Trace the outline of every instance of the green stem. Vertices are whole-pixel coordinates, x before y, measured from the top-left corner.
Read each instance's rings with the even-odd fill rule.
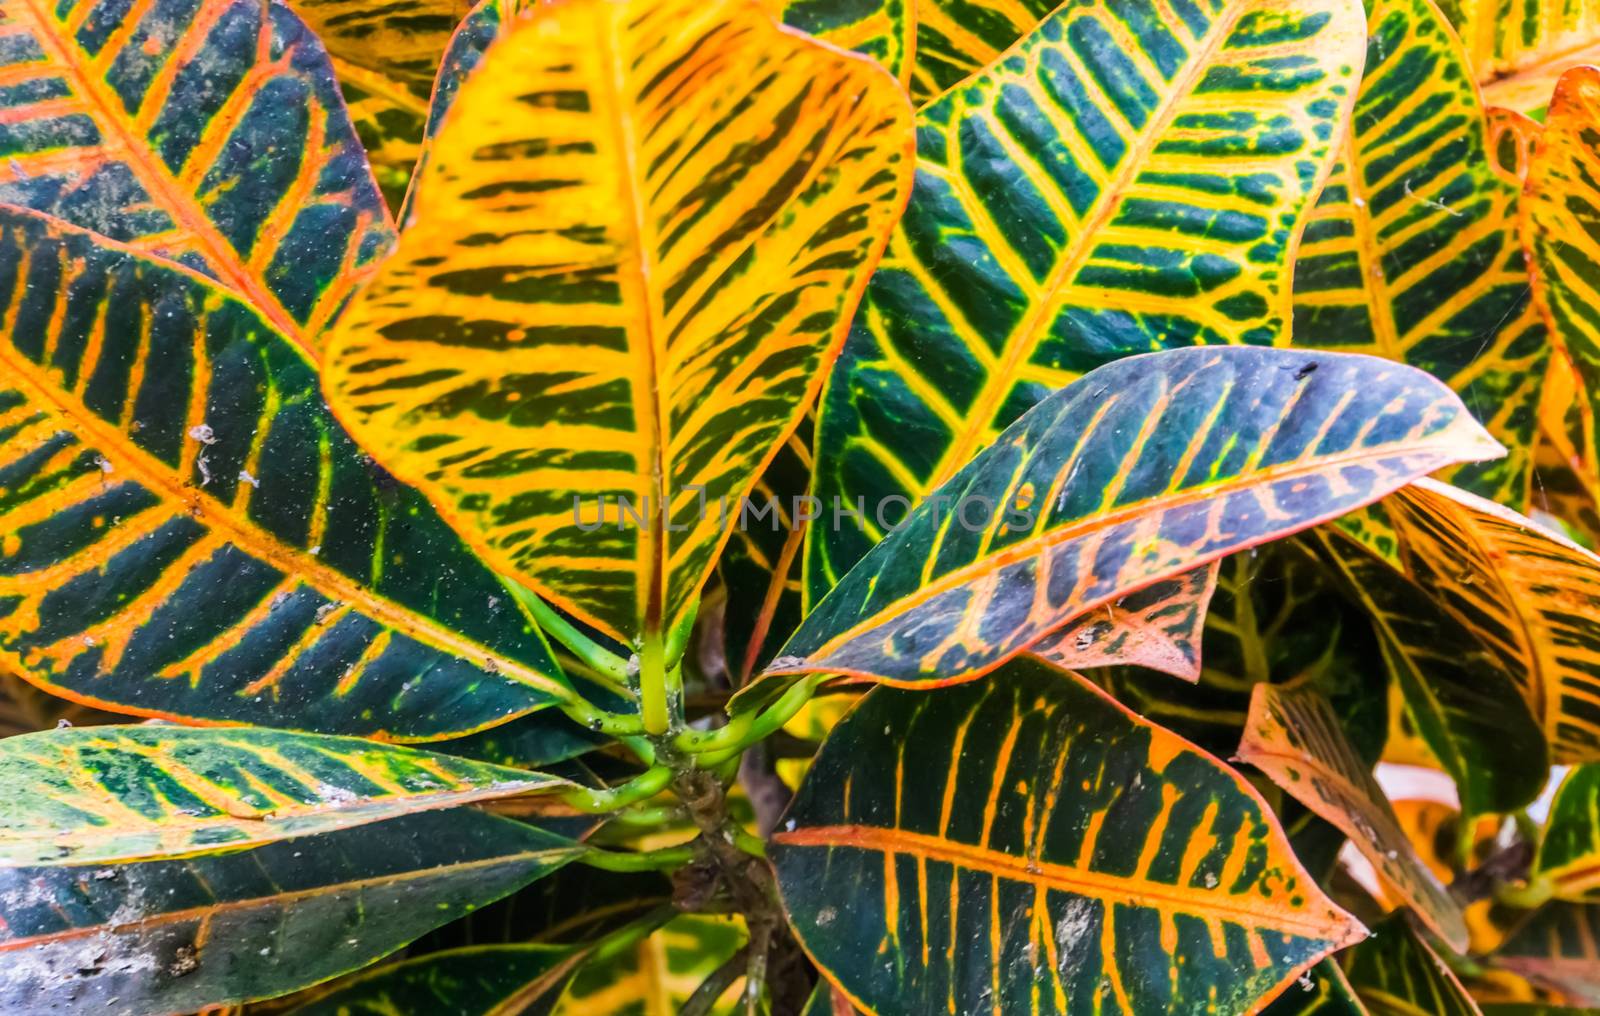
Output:
[[[670,784],[673,774],[668,767],[654,767],[630,781],[605,790],[595,790],[587,788],[576,788],[563,794],[561,798],[563,802],[582,812],[599,814],[616,811],[627,806],[656,796]]]
[[[1541,878],[1532,881],[1524,886],[1501,885],[1494,891],[1494,898],[1497,903],[1521,909],[1531,909],[1539,907],[1553,896],[1553,886],[1549,880]]]
[[[798,681],[764,711],[743,713],[734,717],[723,727],[707,732],[687,731],[674,740],[674,746],[680,751],[701,756],[699,763],[706,768],[713,767],[773,734],[792,718],[812,697],[825,675],[808,675]]]
[[[534,592],[509,579],[504,583],[513,596],[528,610],[542,631],[556,640],[598,676],[622,690],[626,690],[629,675],[627,661],[590,639],[547,604]]]
[[[660,849],[646,853],[618,851],[614,852],[591,848],[576,858],[579,863],[609,871],[620,872],[658,871],[679,868],[693,860],[695,856],[694,850],[687,846]]]
[[[668,680],[663,638],[659,631],[646,631],[640,654],[639,691],[643,728],[646,734],[656,736],[666,733],[669,725],[668,702]]]

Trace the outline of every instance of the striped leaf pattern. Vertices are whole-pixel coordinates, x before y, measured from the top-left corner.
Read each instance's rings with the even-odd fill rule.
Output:
[[[744,944],[747,937],[739,918],[698,914],[681,914],[632,948],[600,958],[581,969],[557,1002],[551,1016],[676,1016],[699,985]],[[749,1011],[742,1005],[744,981],[740,976],[707,1010],[709,1016],[738,1016]]]
[[[786,24],[833,45],[872,57],[911,90],[913,98],[919,101],[930,95],[920,78],[914,78],[919,22],[935,6],[926,0],[852,0],[848,4],[831,0],[765,0],[765,5]]]
[[[471,7],[468,0],[288,0],[289,4],[326,47],[356,131],[390,208],[399,209],[421,150],[436,73],[453,32]]]
[[[1458,467],[1452,482],[1518,508],[1527,504],[1540,386],[1550,352],[1545,329],[1532,303],[1517,221],[1517,186],[1498,175],[1490,162],[1485,118],[1464,52],[1432,0],[1376,0],[1370,7],[1366,67],[1337,166],[1308,221],[1294,271],[1294,346],[1371,353],[1424,369],[1454,387],[1477,418],[1511,451],[1503,460]]]
[[[1064,669],[1079,670],[1125,664],[1153,669],[1195,683],[1201,676],[1201,643],[1207,608],[1217,583],[1219,565],[1210,565],[1150,586],[1073,621],[1034,645],[1030,652]]]
[[[1285,689],[1262,683],[1255,687],[1245,731],[1237,757],[1261,770],[1283,790],[1343,831],[1394,891],[1428,927],[1459,953],[1467,951],[1469,933],[1459,906],[1410,844],[1384,791],[1345,734],[1333,706],[1313,689]]]
[[[1024,659],[992,681],[929,692],[876,688],[840,723],[823,746],[770,850],[789,917],[808,952],[857,1007],[869,1012],[1245,1013],[1325,955],[1362,937],[1361,926],[1331,904],[1300,867],[1260,798],[1234,773],[1180,739],[1134,716],[1065,672]]]
[[[910,184],[910,111],[900,90],[881,68],[785,31],[754,5],[680,0],[585,1],[539,10],[497,45],[464,86],[433,143],[400,249],[341,321],[324,383],[337,410],[389,469],[423,487],[485,558],[609,634],[626,639],[675,628],[699,590],[730,527],[718,505],[746,493],[813,396]],[[600,495],[628,502],[643,520],[582,531]]]
[[[1600,556],[1509,510],[1433,480],[1422,480],[1384,502],[1400,533],[1410,574],[1496,655],[1504,672],[1515,682],[1541,724],[1554,762],[1568,763],[1600,760],[1600,632],[1593,620],[1600,615]]]
[[[368,464],[321,404],[314,373],[292,345],[226,290],[194,273],[28,212],[0,209],[0,663],[54,693],[119,712],[415,740],[465,733],[534,709],[567,692],[539,632],[422,499]]]
[[[1567,68],[1600,62],[1600,6],[1592,0],[1449,0],[1445,5],[1467,49],[1488,103],[1529,113],[1547,106],[1556,80]]]
[[[1368,357],[1233,347],[1177,349],[1107,364],[1029,411],[890,534],[809,614],[768,673],[830,672],[909,685],[974,678],[1036,643],[1067,621],[1095,607],[1248,547],[1344,513],[1448,463],[1494,456],[1499,448],[1468,415],[1452,393],[1420,371]]]
[[[51,730],[0,740],[0,778],[9,791],[0,801],[0,866],[97,863],[151,859],[258,845],[273,840],[327,832],[416,812],[567,785],[549,776],[358,739],[289,733],[259,728],[223,730],[141,725]]]
[[[1561,993],[1575,1004],[1600,1006],[1600,904],[1555,902],[1543,906],[1498,949],[1494,959],[1496,965],[1522,975],[1534,982]]]
[[[887,530],[874,508],[892,497],[921,501],[1044,395],[1097,366],[1130,354],[1218,341],[1268,344],[1287,337],[1291,251],[1303,217],[1332,160],[1360,69],[1362,25],[1358,8],[1336,0],[1212,0],[1172,7],[1098,1],[1064,6],[991,67],[919,113],[918,183],[863,303],[821,405],[816,491],[825,503],[867,501],[864,519],[812,539],[806,566],[808,597],[815,603]]]
[[[1378,635],[1385,665],[1401,692],[1407,712],[1423,742],[1455,782],[1465,815],[1506,814],[1534,800],[1546,778],[1548,750],[1539,722],[1493,650],[1435,600],[1434,591],[1407,578],[1336,531],[1326,527],[1317,534],[1327,567],[1342,579],[1348,594],[1364,609]]]
[[[0,16],[0,202],[28,206],[210,275],[314,356],[324,330],[392,242],[392,227],[321,43],[281,0],[180,0],[131,6],[123,0],[14,0]]]
[[[568,948],[537,944],[507,944],[471,947],[415,957],[367,970],[337,983],[333,989],[288,1010],[289,1016],[430,1016],[447,1013],[457,1016],[538,1016],[552,1004],[583,954]]]
[[[1346,975],[1370,1016],[1478,1016],[1479,1010],[1454,974],[1428,945],[1406,922],[1404,915],[1398,915],[1375,927],[1372,937],[1352,951],[1346,965]]]
[[[1299,983],[1286,989],[1268,1006],[1262,1011],[1263,1016],[1370,1016],[1357,998],[1336,961],[1330,958],[1319,964]]]
[[[432,929],[507,894],[562,866],[582,851],[574,844],[530,826],[465,808],[407,816],[390,822],[270,844],[248,851],[103,868],[70,866],[0,870],[0,1008],[16,1016],[95,1012],[156,1016],[280,995],[370,964]]]
[[[1564,778],[1551,805],[1531,877],[1549,883],[1556,897],[1569,900],[1600,903],[1600,763],[1574,767]]]

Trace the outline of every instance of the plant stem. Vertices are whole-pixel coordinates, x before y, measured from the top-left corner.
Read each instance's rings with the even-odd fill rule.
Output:
[[[579,787],[565,793],[561,797],[563,802],[581,812],[597,814],[611,812],[655,796],[667,787],[673,779],[673,772],[666,767],[656,766],[627,782],[605,790],[597,790]]]
[[[645,853],[621,851],[608,851],[595,848],[590,848],[575,859],[580,863],[603,870],[619,872],[661,871],[679,868],[693,860],[695,855],[691,846],[658,849]]]
[[[721,965],[698,986],[679,1011],[679,1016],[704,1016],[711,1011],[712,1007],[744,971],[749,961],[750,945],[746,944]]]
[[[659,631],[646,631],[640,654],[639,693],[644,733],[654,736],[665,734],[669,726],[668,701],[668,680],[663,637]]]
[[[798,681],[764,711],[742,713],[732,718],[725,726],[709,732],[686,731],[673,741],[678,750],[701,755],[699,765],[713,767],[744,751],[747,747],[764,739],[777,731],[809,701],[825,675],[808,675]]]
[[[580,631],[534,593],[513,580],[505,579],[504,584],[518,602],[525,607],[543,632],[556,640],[596,674],[615,686],[619,690],[626,690],[629,676],[627,661],[596,643]]]

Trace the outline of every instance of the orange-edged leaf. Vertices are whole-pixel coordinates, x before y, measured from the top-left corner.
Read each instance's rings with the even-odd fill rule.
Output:
[[[880,542],[810,613],[768,673],[819,671],[912,685],[974,678],[1028,648],[1077,615],[1233,552],[1295,531],[1382,497],[1403,483],[1453,462],[1491,457],[1500,450],[1447,388],[1421,371],[1374,358],[1340,354],[1221,346],[1183,349],[1124,359],[1099,368],[1031,409]]]
[[[1458,466],[1447,475],[1457,484],[1522,510],[1528,500],[1541,380],[1551,351],[1545,327],[1532,303],[1517,214],[1518,185],[1499,175],[1490,159],[1485,117],[1462,48],[1432,0],[1375,0],[1370,4],[1365,71],[1337,165],[1308,221],[1294,267],[1294,346],[1381,355],[1426,370],[1450,385],[1509,453],[1504,459]]]
[[[1494,956],[1494,963],[1560,993],[1575,1004],[1600,1006],[1600,903],[1551,902],[1542,907],[1505,942]]]
[[[1320,963],[1300,981],[1284,989],[1274,1001],[1262,1011],[1264,1016],[1370,1016],[1361,1004],[1335,960],[1329,959]]]
[[[281,0],[193,0],[132,5],[95,1],[54,5],[41,0],[11,0],[0,14],[0,176],[0,202],[30,207],[203,271],[256,309],[266,321],[315,356],[325,329],[393,241],[392,226],[320,41]]]
[[[1493,168],[1507,180],[1520,188],[1525,183],[1536,143],[1543,128],[1542,124],[1517,111],[1497,106],[1489,106],[1484,110],[1488,132],[1488,146]]]
[[[1217,584],[1219,565],[1213,564],[1142,589],[1079,618],[1034,645],[1030,652],[1064,669],[1078,670],[1126,664],[1157,670],[1191,682],[1198,682],[1201,675],[1201,642],[1207,607]]]
[[[738,514],[719,509],[747,492],[814,395],[910,185],[912,133],[906,97],[883,68],[786,31],[755,5],[727,0],[581,0],[538,10],[497,44],[463,85],[431,146],[400,247],[343,318],[332,342],[325,384],[334,408],[386,467],[421,486],[486,559],[615,637],[673,630],[689,608]],[[613,499],[603,530],[584,532],[602,495]],[[643,521],[617,520],[624,497]]]
[[[389,822],[265,845],[253,850],[181,860],[162,860],[105,868],[95,866],[0,869],[0,1006],[18,1016],[87,1012],[157,1016],[281,995],[370,964],[421,935],[557,870],[582,852],[580,846],[531,826],[465,808],[402,817]]]
[[[1471,59],[1486,102],[1527,114],[1547,106],[1557,79],[1569,67],[1600,62],[1600,9],[1590,0],[1453,0],[1442,5],[1449,11]]]
[[[323,406],[312,367],[291,343],[227,290],[190,271],[27,211],[0,210],[0,492],[0,664],[52,693],[125,713],[420,741],[455,736],[499,723],[571,694],[537,630],[491,572],[474,558],[423,499],[368,462]]]
[[[1564,777],[1551,805],[1531,875],[1533,879],[1548,882],[1554,895],[1561,899],[1600,903],[1600,762],[1572,768]]]
[[[1386,795],[1347,737],[1331,704],[1313,689],[1283,689],[1265,683],[1254,688],[1248,722],[1238,750],[1239,758],[1266,773],[1279,787],[1345,833],[1391,887],[1429,927],[1459,953],[1468,947],[1468,930],[1458,904],[1410,844]]]
[[[1373,1016],[1479,1016],[1478,1008],[1454,974],[1409,924],[1404,915],[1397,915],[1374,927],[1372,936],[1351,952],[1345,963],[1346,977],[1368,1012]]]
[[[1363,937],[1361,925],[1331,904],[1300,866],[1264,803],[1241,777],[1183,740],[1138,718],[1075,677],[1037,661],[1020,659],[991,681],[931,691],[876,688],[832,731],[769,849],[791,924],[824,974],[864,1011],[886,1013],[1065,1012],[1250,1012],[1326,954]]]
[[[290,1016],[495,1016],[527,1016],[545,1011],[555,1000],[585,953],[568,947],[521,943],[474,946],[408,958],[364,971],[336,983],[334,987],[288,1010]]]
[[[1600,624],[1600,556],[1508,509],[1427,478],[1391,496],[1384,504],[1400,535],[1410,574],[1497,655],[1502,668],[1515,682],[1541,724],[1554,762],[1600,761]]]
[[[56,729],[0,740],[0,779],[8,790],[0,802],[0,867],[133,861],[243,848],[290,837],[322,833],[421,811],[565,786],[568,782],[550,776],[365,740],[262,729],[199,729],[160,724]]]

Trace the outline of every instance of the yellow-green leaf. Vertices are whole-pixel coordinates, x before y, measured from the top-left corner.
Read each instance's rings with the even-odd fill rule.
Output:
[[[1430,947],[1410,926],[1402,913],[1373,928],[1373,936],[1350,953],[1345,969],[1347,977],[1370,1016],[1479,1016],[1479,1010],[1454,974]]]
[[[1548,883],[1554,895],[1560,899],[1600,903],[1600,762],[1572,768],[1565,776],[1552,802],[1530,878]]]
[[[385,466],[426,490],[485,559],[612,635],[628,640],[673,629],[688,609],[737,515],[718,506],[745,495],[815,392],[909,186],[911,127],[906,97],[882,68],[784,30],[753,4],[683,0],[583,1],[539,9],[497,44],[465,83],[433,141],[401,246],[341,321],[324,384],[336,409]],[[585,533],[579,521],[593,522],[601,495],[612,498],[604,528]],[[625,498],[642,521],[621,518],[617,498]]]
[[[1514,932],[1495,954],[1494,963],[1560,993],[1574,1004],[1600,1006],[1600,903],[1553,902],[1542,907]]]
[[[585,953],[574,948],[539,944],[503,944],[477,946],[425,954],[363,971],[289,1010],[290,1016],[518,1016],[540,1012],[553,1001]]]
[[[1249,1012],[1324,956],[1363,937],[1361,925],[1330,903],[1300,866],[1264,803],[1241,777],[1181,739],[1135,716],[1075,677],[1033,660],[1019,660],[991,681],[930,691],[874,688],[830,734],[769,849],[791,923],[822,970],[861,1010],[880,1013],[1095,1012],[1111,1014]]]
[[[160,725],[59,728],[0,740],[0,781],[7,789],[0,801],[0,866],[107,863],[231,850],[296,836],[323,833],[416,812],[565,786],[564,779],[360,739],[301,734],[264,729],[202,729]]]
[[[1469,933],[1459,906],[1413,848],[1381,787],[1344,733],[1338,716],[1328,701],[1313,689],[1286,689],[1263,683],[1254,688],[1247,723],[1237,756],[1262,771],[1283,790],[1344,832],[1398,895],[1410,905],[1420,918],[1457,952],[1467,951]]]
[[[1590,0],[1445,0],[1444,5],[1471,57],[1473,67],[1487,102],[1525,113],[1546,107],[1557,79],[1568,68],[1600,61],[1600,9]]]
[[[319,41],[281,0],[191,0],[134,6],[13,0],[0,13],[0,76],[0,203],[27,206],[205,272],[256,309],[273,327],[313,354],[321,348],[323,332],[392,242],[391,221],[343,104],[328,57]]]
[[[1498,173],[1490,158],[1485,117],[1465,55],[1432,0],[1376,0],[1370,6],[1366,67],[1336,167],[1310,218],[1294,268],[1294,346],[1376,354],[1427,370],[1456,389],[1470,410],[1510,452],[1500,461],[1462,465],[1452,471],[1453,482],[1521,509],[1528,501],[1541,383],[1550,351],[1545,329],[1531,301],[1517,218],[1518,187]]]

